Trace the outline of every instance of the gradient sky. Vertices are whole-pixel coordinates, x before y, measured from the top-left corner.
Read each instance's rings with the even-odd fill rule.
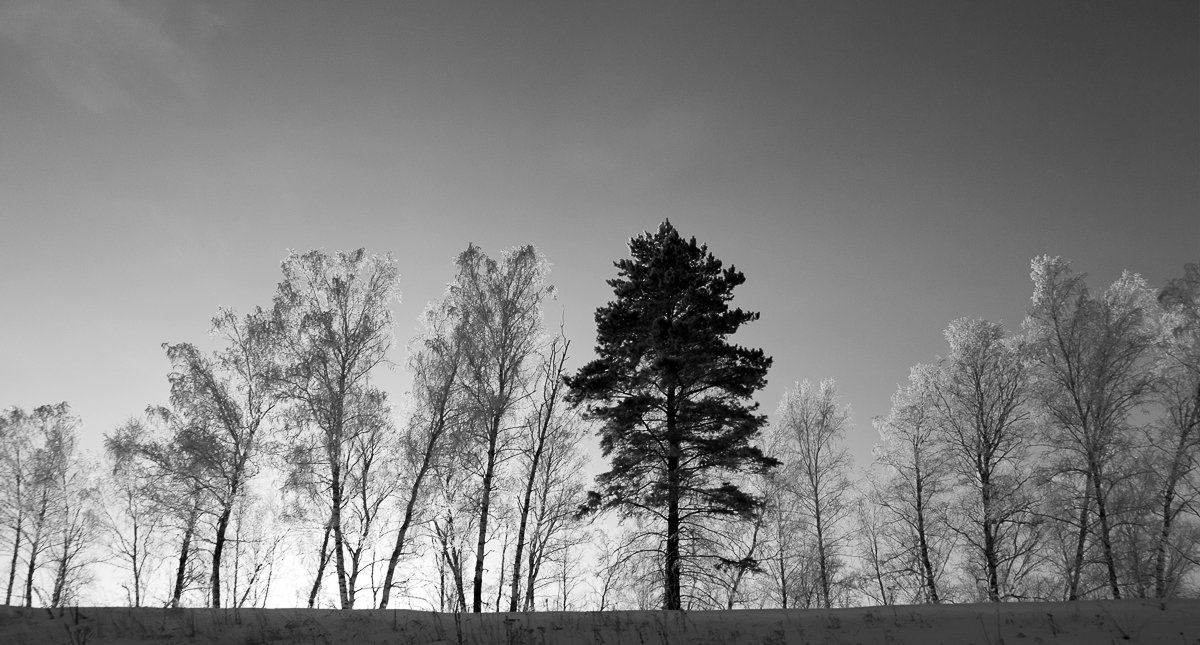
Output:
[[[209,320],[219,305],[242,309],[269,304],[286,250],[366,248],[395,255],[402,273],[397,362],[423,308],[452,278],[452,257],[472,240],[491,252],[531,241],[547,255],[559,293],[548,318],[563,318],[579,364],[591,357],[594,309],[612,297],[606,283],[629,238],[667,218],[748,276],[734,303],[763,314],[736,338],[775,357],[761,406],[772,413],[784,389],[798,379],[835,378],[855,414],[848,440],[857,463],[866,463],[876,436],[870,417],[887,413],[890,396],[913,364],[945,352],[941,331],[956,316],[986,317],[1018,328],[1031,292],[1029,260],[1040,253],[1063,255],[1101,287],[1128,267],[1158,286],[1200,257],[1200,4],[1181,2],[564,2],[216,2],[1,0],[0,28],[0,407],[69,401],[84,423],[85,445],[97,450],[100,435],[168,394],[162,342],[206,342]],[[406,381],[399,371],[382,379],[396,396]]]

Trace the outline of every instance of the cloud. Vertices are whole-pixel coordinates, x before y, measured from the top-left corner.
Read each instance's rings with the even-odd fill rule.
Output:
[[[194,99],[203,93],[203,73],[197,58],[169,33],[161,10],[155,15],[136,11],[119,0],[19,0],[0,8],[0,37],[14,43],[35,67],[39,75],[62,95],[97,114],[136,106],[141,102],[167,93]],[[220,25],[219,17],[210,11],[192,12],[189,28],[211,31]]]

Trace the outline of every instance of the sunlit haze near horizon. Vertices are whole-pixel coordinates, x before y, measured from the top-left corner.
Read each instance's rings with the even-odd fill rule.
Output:
[[[553,2],[200,2],[4,0],[0,16],[0,408],[68,401],[81,420],[85,446],[98,453],[102,434],[167,397],[165,342],[205,342],[216,308],[269,306],[287,250],[365,248],[394,256],[401,272],[393,371],[379,379],[395,400],[403,398],[405,346],[421,312],[453,276],[452,258],[472,241],[494,256],[514,245],[533,242],[550,261],[558,298],[547,306],[547,325],[564,324],[576,368],[592,356],[595,309],[613,297],[607,284],[629,239],[667,219],[746,275],[733,304],[763,314],[733,339],[775,357],[759,399],[764,413],[773,412],[785,387],[801,379],[834,378],[854,415],[847,441],[858,466],[868,465],[877,434],[872,425],[911,366],[946,352],[941,330],[955,317],[984,317],[1018,330],[1031,293],[1029,261],[1039,254],[1064,255],[1099,288],[1131,269],[1157,287],[1200,258],[1200,6],[1195,2]]]

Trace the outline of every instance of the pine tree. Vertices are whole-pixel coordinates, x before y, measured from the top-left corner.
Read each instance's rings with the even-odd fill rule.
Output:
[[[682,536],[704,516],[755,516],[763,503],[730,481],[736,473],[760,472],[778,463],[750,443],[767,421],[750,397],[766,384],[765,375],[773,360],[761,351],[730,344],[727,339],[743,324],[758,319],[759,313],[728,308],[733,289],[744,282],[744,275],[733,267],[727,268],[693,238],[685,241],[668,220],[654,234],[646,233],[630,241],[631,258],[617,260],[618,277],[608,281],[617,298],[597,310],[597,357],[568,380],[570,403],[587,406],[587,416],[599,422],[603,455],[611,460],[611,469],[596,478],[600,490],[589,494],[591,509],[615,509],[665,522],[663,541],[664,609],[681,609]]]

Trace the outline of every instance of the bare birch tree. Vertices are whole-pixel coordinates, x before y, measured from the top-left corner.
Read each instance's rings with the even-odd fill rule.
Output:
[[[585,498],[581,473],[584,466],[583,453],[578,449],[583,437],[583,427],[572,413],[565,412],[564,417],[555,422],[546,440],[537,469],[533,473],[533,494],[529,503],[526,535],[524,589],[522,594],[524,610],[529,611],[536,607],[536,596],[542,590],[545,564],[588,541],[589,537],[577,514]]]
[[[937,414],[940,434],[964,492],[961,521],[955,523],[955,530],[972,545],[979,559],[972,562],[988,600],[997,602],[1017,593],[1020,565],[1037,545],[1030,542],[1037,536],[1030,529],[1036,521],[1031,512],[1033,502],[1029,490],[1030,471],[1026,460],[1034,429],[1029,421],[1029,371],[1017,345],[1007,340],[1001,325],[984,320],[963,318],[952,322],[944,332],[951,351],[939,363],[932,401]]]
[[[798,382],[794,389],[786,390],[776,413],[776,427],[771,431],[780,433],[785,439],[779,443],[777,456],[783,463],[784,485],[795,498],[797,506],[808,521],[817,558],[818,587],[822,606],[829,609],[832,605],[831,588],[836,584],[835,577],[844,537],[840,524],[849,514],[849,455],[844,446],[844,435],[850,419],[849,407],[841,402],[833,381],[828,379],[816,384],[806,381]]]
[[[533,409],[526,421],[520,448],[522,491],[517,503],[517,534],[512,561],[509,612],[516,612],[520,604],[523,560],[526,547],[526,534],[534,501],[544,501],[548,493],[548,480],[540,491],[539,500],[534,495],[540,473],[546,481],[550,474],[543,474],[548,448],[553,449],[550,444],[562,430],[564,407],[562,397],[565,387],[562,380],[563,366],[567,357],[569,341],[560,336],[548,347],[535,381],[539,391],[533,402]],[[532,590],[536,572],[531,568],[527,573]],[[525,594],[527,611],[532,603],[532,592]]]
[[[289,254],[282,263],[283,281],[279,284],[274,303],[275,322],[281,330],[282,378],[286,395],[311,419],[327,473],[333,553],[340,608],[353,609],[354,597],[345,528],[342,514],[348,501],[345,487],[348,452],[352,435],[370,428],[354,416],[366,409],[360,402],[380,395],[370,382],[371,372],[386,361],[392,341],[391,303],[397,296],[398,273],[393,260],[386,256],[370,256],[362,250],[330,254],[320,251]]]
[[[58,404],[39,406],[28,417],[32,427],[34,446],[30,456],[30,478],[24,503],[28,505],[25,512],[28,517],[24,603],[28,608],[33,605],[37,574],[44,567],[65,520],[64,510],[71,492],[63,484],[68,478],[75,455],[77,418],[71,415],[68,404],[64,402]],[[58,578],[56,570],[54,578],[57,584]]]
[[[1178,566],[1172,566],[1172,560],[1178,563],[1186,562],[1188,558],[1179,558],[1172,547],[1180,514],[1191,504],[1193,509],[1196,497],[1187,494],[1187,480],[1197,469],[1197,459],[1200,454],[1200,264],[1187,264],[1182,277],[1171,280],[1157,298],[1163,308],[1162,333],[1157,344],[1157,359],[1155,367],[1158,385],[1155,397],[1163,410],[1163,417],[1153,428],[1155,435],[1151,445],[1158,451],[1156,463],[1168,465],[1165,471],[1160,471],[1157,483],[1157,534],[1154,540],[1154,598],[1165,598],[1176,594],[1180,581]]]
[[[57,515],[58,521],[54,531],[53,545],[48,554],[48,561],[53,577],[48,606],[54,608],[79,603],[81,588],[92,580],[91,568],[101,557],[95,550],[101,534],[100,508],[102,501],[95,473],[97,467],[82,455],[68,453],[66,467],[60,471],[56,486],[61,493]]]
[[[1031,305],[1024,325],[1038,369],[1041,402],[1053,422],[1048,439],[1056,448],[1074,456],[1069,462],[1084,476],[1084,499],[1080,507],[1074,573],[1068,594],[1069,599],[1078,598],[1078,577],[1083,565],[1091,508],[1096,510],[1101,548],[1112,598],[1122,597],[1113,550],[1108,496],[1119,473],[1112,472],[1113,461],[1129,438],[1128,417],[1149,392],[1154,379],[1146,366],[1154,335],[1149,324],[1156,306],[1151,293],[1141,276],[1127,272],[1100,295],[1093,297],[1085,282],[1086,274],[1073,275],[1068,262],[1058,257],[1040,256],[1031,262],[1034,290]]]
[[[163,345],[174,370],[170,375],[172,407],[180,414],[192,421],[183,437],[198,460],[205,462],[209,476],[206,480],[217,505],[214,528],[210,586],[212,608],[221,607],[221,577],[226,535],[233,510],[248,483],[258,471],[261,447],[270,417],[280,400],[277,360],[279,336],[275,321],[260,309],[241,318],[230,310],[222,310],[212,321],[213,332],[225,342],[225,347],[208,356],[190,344]]]
[[[942,568],[938,566],[946,540],[938,527],[945,525],[944,497],[948,487],[949,466],[946,451],[942,448],[934,402],[937,375],[932,366],[919,364],[911,370],[907,384],[901,387],[892,397],[892,407],[887,417],[875,420],[875,426],[883,440],[876,453],[876,461],[885,471],[877,500],[887,514],[898,523],[901,533],[896,543],[909,546],[912,553],[906,560],[915,564],[922,591],[917,597],[923,602],[937,603],[943,600],[937,585]]]
[[[451,452],[449,448],[460,442],[450,435],[461,433],[469,414],[460,384],[463,355],[462,326],[448,294],[440,302],[430,305],[422,315],[423,329],[410,345],[409,367],[413,378],[413,414],[407,425],[402,441],[407,489],[401,521],[389,559],[381,592],[380,609],[387,609],[395,582],[395,571],[400,559],[411,544],[414,525],[424,519],[424,507],[430,498],[428,480],[436,468]]]
[[[8,501],[16,505],[9,510],[9,524],[21,528],[14,539],[8,590],[10,601],[20,555],[24,552],[23,604],[32,607],[36,595],[41,603],[53,608],[78,599],[78,591],[89,579],[88,569],[95,561],[93,552],[99,533],[99,498],[94,473],[96,469],[76,447],[79,422],[66,402],[38,407],[28,414],[18,409],[7,410],[0,425],[5,440],[4,468],[9,476],[20,479],[21,485],[13,488]]]
[[[129,580],[122,583],[129,606],[140,607],[146,602],[153,573],[159,564],[165,544],[163,534],[169,513],[156,500],[155,487],[160,485],[153,466],[139,457],[138,446],[145,443],[148,431],[146,425],[140,420],[132,418],[104,438],[105,451],[110,467],[108,471],[112,505],[116,508],[105,510],[105,516],[109,537],[109,549],[118,566],[128,572]]]
[[[469,611],[466,571],[470,555],[469,543],[478,515],[479,484],[473,474],[457,465],[442,463],[436,466],[433,475],[436,482],[436,503],[439,511],[430,523],[433,541],[436,549],[440,592],[439,610],[444,611],[460,612]]]
[[[809,522],[804,516],[795,495],[791,493],[789,476],[783,468],[775,468],[756,475],[755,493],[764,500],[762,527],[764,544],[760,547],[761,555],[757,556],[764,574],[757,585],[762,607],[771,606],[785,609],[798,606],[807,607],[812,605],[811,595],[801,589],[805,587],[811,588],[808,574],[811,555],[806,537],[809,532]],[[782,454],[790,439],[777,423],[763,435],[762,453],[770,455]]]
[[[553,289],[545,283],[549,265],[532,245],[507,250],[499,260],[488,258],[479,247],[472,244],[457,259],[458,274],[451,286],[451,298],[462,320],[464,349],[461,383],[477,413],[481,481],[472,585],[471,611],[481,612],[483,604],[483,583],[491,507],[499,465],[511,430],[512,414],[524,395],[530,375],[529,360],[536,352],[542,329],[541,304]]]
[[[215,493],[220,487],[217,481],[221,476],[213,472],[214,461],[205,441],[197,441],[196,423],[166,406],[148,406],[144,423],[137,418],[117,428],[113,433],[104,437],[106,452],[115,456],[122,468],[145,473],[148,485],[139,492],[148,497],[148,504],[161,516],[160,531],[174,534],[179,543],[167,605],[178,608],[184,593],[205,581],[204,569],[198,561],[202,517],[215,517],[220,513]],[[164,534],[164,542],[171,540]]]
[[[4,605],[12,604],[14,587],[17,577],[19,560],[28,521],[28,505],[26,500],[32,481],[33,427],[25,411],[15,407],[4,410],[0,417],[0,478],[9,484],[0,488],[0,520],[12,536],[8,562],[9,566],[7,578]]]

